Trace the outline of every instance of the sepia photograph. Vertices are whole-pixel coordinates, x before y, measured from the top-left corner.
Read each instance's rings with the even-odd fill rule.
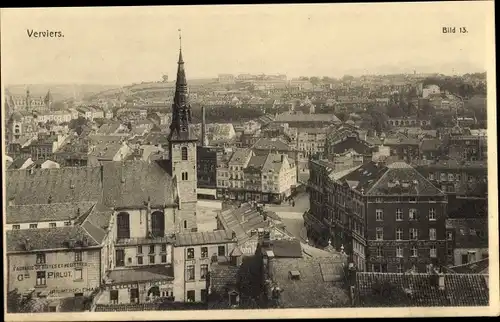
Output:
[[[492,0],[413,3],[369,3],[33,8],[1,9],[1,67],[4,305],[8,321],[240,318],[498,315],[498,230],[494,8]]]

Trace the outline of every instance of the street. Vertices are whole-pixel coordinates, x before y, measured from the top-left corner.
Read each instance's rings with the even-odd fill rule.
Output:
[[[285,202],[281,205],[266,205],[265,208],[275,212],[279,215],[283,222],[286,226],[286,230],[292,234],[293,236],[302,241],[306,240],[305,230],[303,216],[304,212],[309,209],[309,195],[305,192],[301,192],[294,198],[295,206],[293,207],[287,202]]]

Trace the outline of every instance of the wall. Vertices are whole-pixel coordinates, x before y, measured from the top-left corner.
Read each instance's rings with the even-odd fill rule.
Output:
[[[454,256],[454,263],[453,263],[455,266],[467,264],[462,262],[462,255],[468,255],[468,251],[475,252],[475,257],[468,263],[478,261],[488,257],[488,248],[458,248],[454,250],[453,258]]]
[[[142,253],[138,252],[138,245],[123,246],[115,245],[115,250],[123,249],[125,254],[125,266],[121,267],[116,267],[116,269],[125,268],[129,268],[135,266],[162,265],[172,262],[172,245],[166,244],[166,252],[162,252],[162,244],[150,244],[145,243],[140,245],[142,248]],[[152,254],[150,254],[149,250],[150,245],[155,245],[155,252]],[[149,257],[149,256],[154,255],[154,263],[149,263]],[[143,264],[138,264],[138,258],[140,255],[143,259]],[[161,261],[162,255],[166,255],[166,261],[164,262]],[[116,264],[116,257],[115,262]]]
[[[173,253],[174,275],[175,277],[173,290],[176,301],[187,301],[187,291],[191,290],[195,290],[195,301],[201,301],[201,290],[206,290],[206,280],[200,280],[200,268],[202,264],[208,264],[208,270],[210,270],[210,262],[213,254],[218,254],[218,246],[225,246],[225,257],[229,256],[229,252],[234,248],[235,243],[232,243],[189,246],[175,247],[174,246]],[[195,265],[195,281],[185,281],[187,266],[189,265]],[[201,258],[201,247],[208,247],[208,258]],[[187,259],[187,248],[194,248],[194,259]]]
[[[7,230],[11,230],[13,229],[13,225],[19,225],[21,230],[26,229],[30,229],[30,224],[37,224],[37,229],[46,228],[51,228],[50,225],[51,223],[55,223],[57,228],[58,227],[64,227],[66,221],[53,221],[49,222],[33,222],[29,223],[11,224],[7,224],[3,227]],[[72,226],[73,224],[73,220],[68,220],[71,224]]]
[[[196,142],[187,142],[185,143],[172,144],[171,152],[172,168],[172,174],[177,177],[178,182],[179,194],[182,202],[192,202],[197,200],[197,195],[196,191],[197,185],[197,164],[196,166],[197,155]],[[188,149],[188,156],[186,161],[182,161],[182,155],[181,148],[186,146]],[[188,172],[188,180],[182,181],[182,172]]]
[[[88,249],[83,251],[82,262],[76,263],[74,251],[61,251],[45,252],[46,256],[46,264],[36,265],[36,253],[14,254],[8,254],[8,289],[11,290],[17,288],[21,292],[29,290],[28,289],[35,288],[37,292],[49,291],[55,297],[63,297],[72,296],[76,293],[90,294],[95,288],[99,287],[102,278],[100,274],[100,249]],[[46,286],[36,286],[36,276],[39,271],[46,271]],[[75,270],[82,267],[82,280],[75,280]]]
[[[143,238],[147,237],[148,220],[152,220],[147,216],[147,209],[126,209],[115,212],[113,216],[116,222],[116,216],[121,212],[125,212],[129,213],[130,229],[130,238]],[[156,209],[151,209],[151,213],[158,211],[163,211],[165,216],[165,233],[172,232],[175,230],[174,224],[175,222],[174,216],[176,215],[176,211],[172,208]],[[115,224],[113,231],[113,239],[116,240],[117,238],[117,227]]]

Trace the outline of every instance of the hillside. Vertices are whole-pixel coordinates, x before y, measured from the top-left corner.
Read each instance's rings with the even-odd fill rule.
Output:
[[[83,84],[32,84],[26,85],[7,85],[6,90],[11,94],[24,96],[28,87],[32,96],[44,96],[50,88],[50,90],[54,100],[57,101],[71,99],[80,100],[86,97],[109,89],[116,88],[116,85]]]

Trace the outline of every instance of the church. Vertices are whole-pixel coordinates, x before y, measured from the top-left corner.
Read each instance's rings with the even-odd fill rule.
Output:
[[[74,252],[74,245],[79,245],[78,253],[89,247],[100,252],[91,258],[101,264],[87,265],[88,269],[78,272],[80,285],[86,285],[86,280],[99,281],[103,290],[98,296],[97,303],[117,304],[122,303],[143,303],[155,298],[176,298],[183,301],[186,293],[183,287],[177,287],[174,295],[174,247],[183,236],[207,234],[197,232],[196,208],[197,200],[197,139],[191,131],[191,110],[188,98],[188,90],[181,47],[179,54],[176,86],[172,109],[172,121],[170,126],[168,159],[150,161],[109,162],[96,167],[69,167],[52,169],[8,170],[6,174],[7,197],[8,203],[7,214],[16,207],[30,207],[47,208],[36,212],[11,226],[7,233],[7,243],[12,256],[16,256],[16,263],[37,261],[45,253],[55,254],[43,257],[51,260],[45,264],[51,267],[66,267],[58,261]],[[59,219],[53,222],[50,210],[60,204],[65,204],[61,212],[68,208],[68,219],[77,205],[83,202],[94,204],[93,209],[98,209],[98,226],[107,237],[93,238],[93,233],[82,226],[77,229],[90,234],[84,239],[93,243],[64,239],[70,226],[80,226],[79,220]],[[55,283],[43,284],[44,290],[35,294],[60,294],[76,288],[72,278]],[[17,288],[21,293],[39,288],[38,282],[43,280],[38,278],[30,283],[25,280],[22,284],[16,283],[16,278],[9,282],[9,290]],[[45,272],[43,266],[34,265],[34,276],[67,276],[61,273]],[[231,238],[222,232],[210,240],[214,245],[231,243]],[[31,243],[29,248],[23,247],[27,241],[41,239],[51,241],[49,249],[44,243]],[[78,291],[75,296],[88,296],[94,288],[88,287],[86,291]],[[177,285],[184,285],[183,281],[176,281]],[[66,217],[59,212],[58,217]],[[57,240],[58,245],[52,245]],[[220,253],[224,255],[228,250]]]

